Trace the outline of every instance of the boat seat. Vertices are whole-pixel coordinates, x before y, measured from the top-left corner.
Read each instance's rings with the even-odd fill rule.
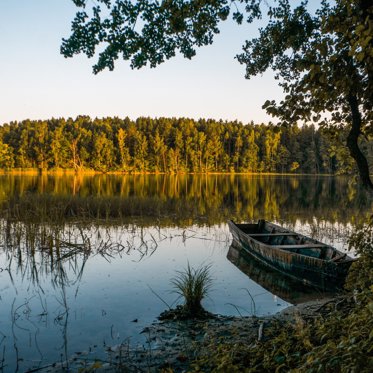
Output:
[[[259,233],[249,234],[251,238],[252,237],[258,237],[275,236],[296,236],[299,234],[295,233],[286,232],[282,233]]]
[[[295,244],[293,245],[274,245],[270,247],[272,248],[288,250],[295,250],[308,248],[312,249],[313,248],[317,249],[321,249],[326,247],[326,245],[320,244],[298,244],[300,245]]]

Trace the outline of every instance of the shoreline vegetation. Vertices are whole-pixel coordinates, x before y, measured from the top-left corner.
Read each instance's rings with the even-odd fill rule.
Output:
[[[147,336],[148,349],[140,348],[134,349],[128,354],[123,362],[125,367],[130,362],[136,367],[134,371],[164,372],[212,372],[271,371],[277,369],[279,365],[274,362],[265,367],[265,362],[259,363],[257,367],[253,367],[245,360],[244,355],[246,349],[261,350],[272,339],[277,338],[286,328],[292,338],[291,331],[311,326],[310,320],[319,317],[327,317],[335,303],[344,302],[347,298],[337,296],[333,298],[327,298],[288,307],[282,311],[270,316],[232,316],[212,315],[207,319],[196,319],[156,322],[147,327],[143,331]],[[136,359],[142,353],[145,358]],[[278,371],[287,371],[280,367]],[[117,368],[112,371],[121,371]]]
[[[222,121],[207,119],[194,120],[187,118],[139,118],[134,121],[127,118],[91,118],[87,116],[79,116],[74,119],[66,118],[43,120],[28,120],[6,123],[0,126],[0,169],[12,170],[16,172],[43,172],[64,173],[68,172],[101,173],[129,173],[133,174],[162,173],[171,174],[188,173],[209,174],[213,173],[274,174],[351,174],[354,169],[354,162],[344,144],[347,133],[341,132],[337,133],[324,129],[316,129],[313,125],[299,127],[295,126],[287,128],[273,125]],[[369,140],[362,140],[361,147],[368,158],[373,155]]]
[[[64,372],[69,369],[85,372],[173,373],[190,372],[301,372],[371,372],[373,365],[373,358],[370,349],[371,330],[372,322],[369,303],[356,303],[350,295],[345,294],[294,305],[270,316],[232,316],[212,315],[208,318],[158,321],[144,328],[141,333],[144,334],[145,343],[132,346],[129,341],[113,346],[107,345],[105,359],[94,359],[84,355],[74,354],[68,359],[37,370],[43,373],[50,372]],[[351,322],[347,326],[345,320]]]
[[[241,221],[257,220],[258,216],[270,220],[281,221],[281,211],[287,211],[287,221],[291,229],[296,223],[309,224],[313,231],[325,231],[326,236],[345,235],[350,231],[349,225],[353,222],[352,226],[365,221],[370,214],[368,206],[372,206],[372,198],[363,190],[358,190],[359,185],[350,185],[346,178],[335,179],[331,178],[277,178],[275,184],[271,177],[236,178],[230,177],[163,176],[151,178],[144,176],[130,176],[116,177],[104,176],[70,177],[37,176],[33,177],[9,176],[0,177],[0,185],[3,193],[0,197],[0,217],[14,221],[61,224],[78,222],[88,225],[109,225],[136,224],[142,227],[170,227],[209,226],[220,225],[228,220]],[[331,233],[327,222],[338,223],[338,232]],[[291,198],[283,199],[284,191],[291,191]],[[305,186],[311,191],[306,200],[304,197]],[[351,198],[345,198],[346,190]],[[340,209],[334,207],[339,203]],[[319,217],[316,221],[313,216]]]
[[[205,370],[203,364],[207,363],[205,354],[210,354],[214,352],[213,348],[229,344],[235,349],[246,344],[251,347],[259,346],[268,339],[268,335],[272,335],[279,331],[279,327],[283,327],[289,323],[298,323],[302,320],[308,320],[319,315],[326,305],[332,304],[343,299],[341,296],[333,298],[327,298],[291,306],[273,315],[260,317],[254,316],[227,316],[212,314],[207,318],[181,319],[156,321],[142,330],[146,341],[141,345],[131,346],[130,342],[106,347],[107,359],[92,360],[80,355],[73,355],[67,360],[49,365],[38,370],[43,373],[50,372],[64,372],[67,368],[87,372],[149,372],[153,373],[194,372],[214,371],[211,366],[209,370]],[[230,367],[226,364],[214,370],[218,372],[227,372]]]
[[[50,175],[56,176],[75,175],[115,175],[119,176],[121,175],[125,176],[130,175],[165,175],[169,176],[188,175],[198,175],[203,176],[224,175],[231,176],[229,175],[246,176],[293,176],[297,177],[306,176],[328,177],[339,176],[348,176],[344,174],[338,175],[327,173],[318,173],[320,174],[310,173],[284,172],[253,172],[249,171],[245,172],[225,171],[205,171],[207,172],[190,171],[167,172],[159,171],[102,171],[91,169],[85,169],[75,170],[71,168],[63,169],[58,169],[20,168],[0,168],[0,175],[23,175],[27,176]]]

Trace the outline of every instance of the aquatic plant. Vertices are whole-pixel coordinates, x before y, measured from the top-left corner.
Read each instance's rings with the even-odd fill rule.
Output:
[[[206,297],[212,286],[212,280],[210,272],[211,270],[211,264],[201,266],[196,269],[191,267],[188,261],[187,267],[182,271],[177,271],[177,274],[171,281],[175,292],[184,298],[183,313],[192,317],[194,317],[206,313],[201,303],[204,298]]]

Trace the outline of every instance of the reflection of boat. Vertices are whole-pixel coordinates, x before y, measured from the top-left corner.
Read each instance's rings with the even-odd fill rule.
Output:
[[[241,245],[248,252],[263,263],[298,281],[322,288],[328,288],[332,286],[341,286],[343,283],[351,264],[354,260],[345,254],[330,246],[309,237],[296,233],[264,220],[260,220],[255,224],[237,224],[232,221],[228,222],[229,227],[235,241]]]
[[[322,291],[315,287],[304,284],[300,284],[299,282],[287,277],[263,264],[257,260],[239,245],[234,240],[229,249],[227,256],[228,260],[232,262],[237,267],[251,279],[271,293],[292,304],[297,304],[326,297],[333,294],[333,289],[325,289]]]

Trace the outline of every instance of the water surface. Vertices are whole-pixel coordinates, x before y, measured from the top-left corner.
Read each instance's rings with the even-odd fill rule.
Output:
[[[135,176],[76,176],[56,177],[43,175],[38,177],[16,176],[0,176],[1,243],[0,265],[0,356],[6,371],[25,371],[29,368],[43,366],[55,361],[62,361],[76,353],[92,358],[97,357],[105,358],[105,348],[129,341],[134,345],[147,343],[140,331],[157,317],[168,305],[173,306],[179,302],[169,283],[176,271],[185,268],[188,262],[195,267],[205,264],[212,264],[213,289],[203,305],[211,312],[229,315],[264,315],[273,314],[304,297],[300,291],[263,271],[253,270],[246,262],[242,265],[232,259],[231,238],[225,220],[249,221],[265,218],[323,240],[343,250],[347,250],[347,236],[355,224],[364,220],[372,210],[372,202],[367,195],[347,178],[221,175],[204,176],[190,175],[166,176],[161,175]]]

